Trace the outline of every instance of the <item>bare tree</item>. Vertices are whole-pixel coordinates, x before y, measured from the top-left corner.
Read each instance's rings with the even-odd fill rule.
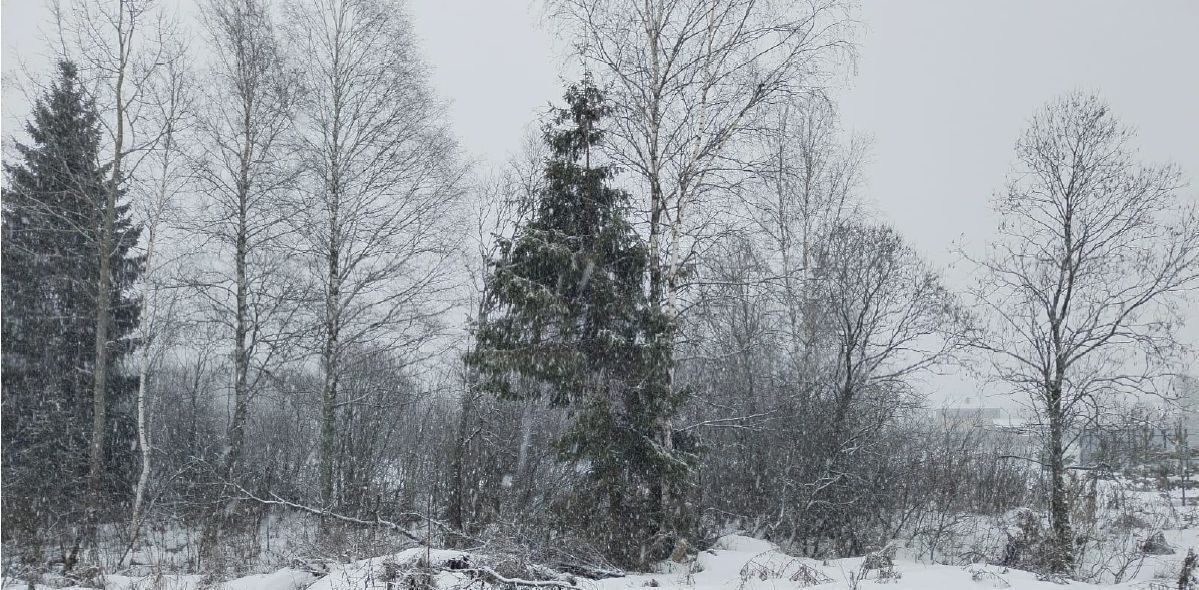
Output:
[[[437,297],[450,287],[448,269],[453,241],[453,215],[462,191],[465,168],[458,160],[456,147],[443,122],[444,106],[431,95],[408,22],[399,6],[386,0],[312,0],[289,6],[290,35],[307,64],[302,73],[306,94],[301,107],[302,160],[310,173],[300,223],[310,270],[320,293],[316,314],[321,374],[320,495],[327,508],[335,504],[334,460],[338,409],[357,400],[339,398],[339,379],[354,354],[366,344],[408,352],[407,362],[431,352],[427,346],[439,332],[438,319],[445,306]]]
[[[200,123],[196,175],[205,196],[192,220],[193,231],[209,239],[214,255],[197,278],[220,323],[231,331],[233,409],[229,423],[223,467],[227,478],[233,478],[242,460],[248,414],[255,388],[271,366],[280,362],[288,320],[297,309],[283,248],[297,204],[292,198],[297,168],[289,143],[298,86],[279,46],[268,0],[211,0],[203,5],[202,14],[214,56],[208,79],[205,116]]]
[[[830,353],[822,365],[833,408],[829,443],[835,446],[851,444],[855,434],[845,426],[854,404],[871,395],[870,403],[888,403],[879,393],[893,395],[910,389],[906,379],[944,362],[959,343],[965,315],[955,298],[942,284],[939,276],[890,227],[847,222],[834,227],[820,245],[817,260],[815,297],[823,303],[827,329],[821,331],[820,350]]]
[[[1077,418],[1107,395],[1125,395],[1154,391],[1178,347],[1174,336],[1181,297],[1199,281],[1199,223],[1194,206],[1183,206],[1174,196],[1181,183],[1178,169],[1173,167],[1140,164],[1130,143],[1134,132],[1120,124],[1104,101],[1093,95],[1074,93],[1050,103],[1037,113],[1016,146],[1016,174],[994,205],[1001,219],[998,239],[991,245],[987,257],[977,262],[983,276],[970,294],[988,327],[972,344],[987,355],[992,376],[1017,393],[1026,394],[1047,425],[1045,442],[1050,482],[1050,511],[1054,548],[1049,565],[1058,572],[1071,572],[1074,562],[1074,542],[1065,480],[1067,440]]]
[[[155,68],[180,60],[182,47],[173,41],[178,35],[177,24],[151,0],[76,0],[68,3],[54,2],[52,11],[58,25],[60,52],[78,63],[85,78],[89,79],[111,141],[111,158],[107,163],[110,175],[108,189],[99,226],[99,277],[97,287],[95,359],[93,374],[93,426],[90,446],[88,483],[98,503],[102,477],[105,470],[104,460],[108,399],[109,356],[113,346],[110,330],[113,321],[112,258],[118,202],[123,186],[145,156],[164,136],[163,121],[154,119],[148,96]],[[94,522],[96,505],[89,512],[89,525]]]
[[[844,142],[835,106],[822,93],[812,93],[774,107],[767,115],[772,127],[763,145],[766,151],[758,172],[759,188],[745,192],[752,232],[760,234],[775,281],[774,289],[785,317],[785,344],[791,355],[789,367],[796,382],[803,382],[813,375],[810,365],[814,351],[818,310],[810,309],[817,300],[811,294],[817,247],[831,232],[849,218],[862,213],[854,194],[861,182],[861,166],[865,153],[865,143],[857,137]],[[800,387],[801,396],[808,387]]]
[[[689,228],[689,212],[710,192],[725,185],[728,175],[746,169],[737,159],[739,148],[758,133],[761,107],[822,84],[836,62],[849,53],[847,7],[838,0],[819,0],[773,4],[744,0],[649,0],[637,3],[614,0],[558,0],[553,13],[574,29],[576,49],[587,65],[610,83],[609,96],[615,107],[610,139],[615,158],[642,181],[648,198],[649,243],[655,262],[651,278],[652,298],[674,308],[680,281],[680,270],[691,254],[683,240]]]
[[[832,376],[826,368],[834,345],[829,299],[819,287],[819,272],[831,272],[845,248],[829,252],[830,237],[848,227],[847,220],[863,213],[854,193],[858,186],[865,143],[856,138],[844,138],[833,103],[817,91],[762,110],[763,136],[747,160],[754,162],[753,176],[737,188],[744,213],[730,221],[729,235],[705,252],[696,269],[695,305],[688,310],[682,368],[699,393],[691,407],[693,424],[685,428],[714,431],[710,435],[737,450],[706,459],[708,473],[718,473],[727,486],[744,486],[745,494],[730,494],[728,509],[762,518],[761,526],[775,535],[815,518],[793,508],[808,502],[796,492],[820,488],[824,472],[811,466],[824,464],[823,454],[814,445],[829,423],[834,403],[827,394]],[[876,298],[907,296],[893,280]],[[854,469],[863,474],[869,467],[859,460]],[[874,436],[885,421],[875,423],[869,435]],[[860,445],[873,445],[873,439],[861,437]],[[850,406],[856,411],[862,405],[855,399]],[[899,263],[917,263],[910,255]]]
[[[950,360],[960,341],[964,311],[936,274],[892,228],[847,220],[817,226],[810,243],[810,268],[788,270],[807,282],[797,286],[795,307],[803,314],[800,335],[791,332],[785,284],[779,280],[777,243],[767,239],[763,247],[746,238],[724,241],[727,247],[705,257],[700,276],[704,289],[700,304],[691,314],[689,333],[703,362],[683,365],[702,390],[692,405],[685,431],[706,430],[705,443],[722,450],[704,458],[706,468],[702,474],[711,507],[765,534],[790,538],[815,555],[826,542],[842,552],[859,552],[900,500],[879,489],[879,478],[901,478],[900,463],[887,458],[897,450],[894,428],[920,404],[914,381]]]
[[[801,398],[801,413],[817,417],[809,427],[815,434],[803,446],[813,460],[814,471],[795,473],[797,516],[809,534],[838,537],[852,550],[860,549],[861,531],[845,530],[842,522],[861,496],[872,494],[867,471],[857,467],[883,439],[884,428],[919,402],[911,380],[944,364],[959,344],[964,312],[933,269],[889,226],[843,222],[831,228],[814,249],[811,289],[805,295],[805,306],[815,327],[807,332],[816,340],[810,345],[811,357],[804,368],[807,390]],[[815,515],[804,514],[814,508],[820,509]]]
[[[170,343],[169,333],[177,291],[167,292],[167,279],[173,259],[169,249],[163,257],[163,233],[175,211],[177,195],[183,191],[188,178],[178,138],[192,115],[192,93],[191,78],[180,62],[165,63],[151,85],[149,96],[157,111],[154,116],[163,130],[161,140],[147,159],[148,175],[138,183],[141,187],[138,211],[146,237],[142,254],[143,269],[139,279],[143,305],[142,316],[138,326],[138,338],[141,348],[138,360],[138,378],[136,395],[138,444],[141,455],[141,468],[135,489],[127,554],[131,552],[145,518],[145,496],[152,470],[149,416],[151,371]]]

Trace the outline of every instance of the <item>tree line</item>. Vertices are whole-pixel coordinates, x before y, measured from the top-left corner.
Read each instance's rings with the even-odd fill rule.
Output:
[[[119,570],[168,530],[189,538],[185,568],[220,572],[269,559],[271,532],[286,515],[313,528],[315,550],[326,555],[369,552],[389,543],[502,544],[592,573],[639,567],[704,546],[723,530],[737,528],[814,556],[859,554],[903,535],[939,536],[948,514],[997,514],[1026,505],[1043,511],[1050,530],[1039,568],[1069,574],[1078,566],[1069,450],[1079,426],[1104,422],[1112,408],[1149,393],[1165,395],[1189,353],[1176,335],[1199,277],[1199,221],[1177,167],[1142,163],[1129,130],[1096,95],[1074,92],[1040,107],[1016,146],[1013,174],[991,203],[1000,226],[987,251],[962,254],[975,272],[967,289],[957,289],[859,197],[868,142],[846,133],[826,89],[854,56],[852,13],[840,0],[764,3],[747,0],[555,0],[546,19],[568,39],[585,72],[507,164],[486,176],[460,152],[401,4],[388,0],[206,0],[190,22],[149,0],[81,0],[56,6],[58,63],[44,78],[22,138],[6,161],[3,201],[3,531],[8,567]],[[925,423],[926,376],[964,363],[1029,404],[1039,450],[1012,462],[1002,444],[967,430]]]

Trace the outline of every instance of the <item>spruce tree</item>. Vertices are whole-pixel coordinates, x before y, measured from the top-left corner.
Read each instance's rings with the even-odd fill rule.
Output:
[[[655,424],[675,411],[680,400],[665,385],[662,343],[667,321],[646,298],[648,250],[626,218],[629,195],[609,185],[616,169],[600,163],[597,147],[604,139],[601,123],[608,110],[601,93],[588,80],[566,92],[567,107],[558,111],[544,135],[551,154],[545,165],[546,188],[537,197],[532,217],[510,241],[503,241],[490,265],[486,293],[487,314],[477,327],[477,348],[467,359],[478,370],[482,388],[509,400],[546,395],[552,405],[572,407],[576,420],[557,444],[561,459],[586,467],[589,487],[578,494],[577,501],[592,505],[599,499],[607,511],[598,522],[583,522],[612,559],[634,568],[663,557],[672,545],[672,526],[662,504],[662,486],[682,480],[690,466],[677,451],[656,443]]]
[[[95,309],[100,259],[98,231],[107,188],[106,167],[99,163],[101,130],[98,112],[79,81],[74,64],[60,62],[57,78],[35,105],[26,129],[31,143],[16,145],[17,162],[5,165],[6,182],[2,211],[3,349],[3,475],[5,486],[3,509],[5,537],[24,533],[29,540],[44,539],[47,524],[76,525],[84,512],[93,405],[91,383],[95,357]],[[140,259],[129,254],[140,233],[130,220],[128,204],[118,206],[115,249],[111,254],[114,346],[108,369],[116,377],[108,383],[108,469],[105,491],[114,500],[123,500],[132,482],[134,426],[132,402],[135,380],[121,371],[122,357],[135,345],[130,336],[138,321],[139,303],[129,291],[140,270]]]

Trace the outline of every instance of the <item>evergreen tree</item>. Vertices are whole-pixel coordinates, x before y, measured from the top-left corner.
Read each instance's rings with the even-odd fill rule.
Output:
[[[93,405],[91,384],[95,357],[96,288],[100,264],[98,231],[107,188],[106,167],[99,164],[101,130],[98,112],[80,84],[74,64],[60,62],[56,80],[34,106],[31,120],[25,126],[32,143],[16,145],[19,162],[4,165],[7,181],[3,196],[2,228],[3,334],[3,527],[6,537],[20,534],[35,542],[48,526],[77,524],[84,512]],[[115,501],[125,499],[133,477],[135,428],[131,401],[136,379],[120,372],[123,356],[135,345],[130,336],[138,321],[139,303],[129,291],[140,270],[140,259],[129,255],[140,234],[130,221],[127,203],[119,206],[112,259],[113,347],[109,370],[115,377],[108,385],[108,471],[105,489]]]
[[[588,81],[567,91],[567,108],[559,110],[544,136],[552,152],[545,166],[546,189],[538,196],[533,216],[510,241],[502,242],[488,272],[486,319],[477,326],[477,348],[467,360],[478,369],[482,388],[508,400],[546,395],[552,404],[575,409],[575,422],[557,444],[562,459],[586,466],[590,487],[577,496],[580,503],[588,506],[603,498],[609,513],[599,522],[580,523],[593,532],[610,557],[625,565],[640,566],[665,556],[672,546],[674,525],[662,507],[663,486],[679,483],[690,467],[678,450],[660,445],[654,429],[661,417],[672,415],[681,400],[666,387],[663,341],[667,321],[648,300],[645,290],[649,251],[625,217],[629,195],[608,185],[615,172],[614,167],[595,163],[603,133],[600,123],[607,111],[601,92]]]

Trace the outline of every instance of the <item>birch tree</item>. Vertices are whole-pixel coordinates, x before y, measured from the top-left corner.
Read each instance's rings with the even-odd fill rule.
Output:
[[[453,218],[463,187],[464,168],[444,121],[444,106],[431,94],[406,16],[397,4],[384,0],[310,0],[288,6],[289,34],[307,64],[301,73],[306,95],[301,104],[300,154],[308,171],[299,226],[306,241],[303,250],[320,299],[314,305],[321,384],[319,486],[321,499],[327,507],[336,504],[334,464],[337,443],[336,420],[339,409],[356,401],[339,397],[339,380],[352,355],[365,344],[393,349],[410,362],[429,352],[427,345],[440,331],[438,319],[446,304],[441,296],[450,286],[447,263],[454,237]]]
[[[169,275],[175,252],[162,252],[164,234],[175,213],[177,195],[183,191],[188,179],[185,162],[179,143],[180,131],[185,128],[192,113],[192,86],[187,72],[179,62],[169,62],[160,71],[149,93],[157,112],[155,116],[163,130],[160,143],[147,158],[148,176],[138,183],[142,194],[137,207],[145,238],[141,256],[143,267],[139,283],[143,306],[138,332],[139,345],[136,402],[137,426],[137,443],[141,458],[141,466],[134,492],[127,555],[132,551],[145,517],[145,497],[152,471],[152,460],[149,417],[150,381],[154,365],[158,362],[170,340],[168,333],[172,319],[176,291],[169,291]]]
[[[118,343],[114,340],[112,330],[114,307],[112,288],[112,252],[119,246],[115,241],[119,199],[126,182],[147,154],[164,136],[163,124],[151,116],[148,95],[155,68],[180,59],[179,46],[170,41],[178,34],[176,22],[153,0],[76,0],[53,3],[52,11],[58,26],[59,49],[64,56],[72,56],[79,65],[82,77],[90,82],[107,134],[109,156],[105,159],[109,174],[106,199],[98,225],[99,274],[95,315],[95,362],[92,376],[93,424],[89,456],[88,485],[94,497],[88,519],[88,527],[95,522],[95,513],[100,503],[100,488],[105,469],[106,426],[110,375],[108,361]]]
[[[292,273],[285,262],[284,242],[292,229],[289,221],[297,206],[293,192],[297,169],[293,152],[293,118],[298,92],[296,73],[288,65],[277,38],[270,5],[266,0],[209,0],[201,13],[214,55],[208,78],[205,115],[200,123],[196,175],[204,197],[191,222],[194,231],[208,239],[211,260],[197,278],[219,324],[229,330],[233,401],[222,465],[226,478],[233,479],[242,460],[250,405],[261,378],[286,355],[287,325],[297,308]]]
[[[1053,545],[1047,561],[1051,570],[1068,574],[1073,568],[1075,556],[1066,478],[1068,439],[1080,415],[1107,396],[1125,396],[1155,391],[1179,350],[1175,336],[1182,298],[1199,283],[1199,223],[1194,206],[1179,202],[1180,174],[1175,166],[1143,164],[1132,144],[1133,131],[1120,123],[1100,97],[1076,92],[1049,103],[1035,114],[1016,146],[1016,169],[1006,191],[995,198],[994,207],[1000,218],[999,236],[977,263],[982,276],[970,295],[989,328],[972,342],[988,358],[991,376],[1015,392],[1026,395],[1045,424],[1045,451],[1050,493],[1049,509]]]
[[[555,16],[575,35],[575,49],[589,67],[612,87],[609,92],[614,108],[610,150],[623,167],[636,175],[647,199],[648,239],[654,260],[650,285],[652,298],[671,308],[676,308],[683,266],[695,253],[685,241],[691,222],[689,216],[704,198],[728,184],[731,175],[745,170],[738,153],[758,132],[762,107],[824,83],[835,64],[849,53],[849,16],[840,0],[818,0],[772,4],[747,0],[647,0],[639,3],[622,0],[559,0],[553,4]]]

